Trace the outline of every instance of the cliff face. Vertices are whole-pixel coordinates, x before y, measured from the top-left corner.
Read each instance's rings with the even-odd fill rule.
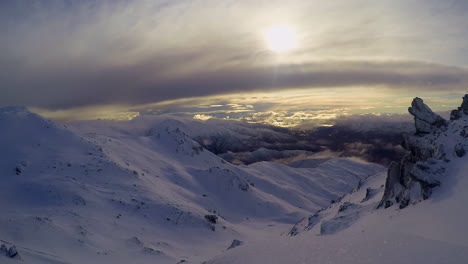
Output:
[[[468,145],[468,95],[464,95],[462,106],[452,111],[450,120],[448,121],[436,114],[419,98],[415,98],[412,103],[412,106],[408,109],[410,114],[414,116],[416,131],[415,135],[406,135],[405,140],[403,145],[406,151],[404,157],[397,163],[392,163],[389,169],[384,194],[379,206],[387,208],[393,205],[398,204],[401,209],[411,204],[429,198],[432,193],[434,188],[440,186],[442,181],[445,176],[451,160],[464,156]]]

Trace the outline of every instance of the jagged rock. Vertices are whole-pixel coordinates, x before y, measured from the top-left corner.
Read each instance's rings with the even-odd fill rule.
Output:
[[[412,106],[408,110],[410,114],[414,116],[416,128],[416,134],[425,134],[430,133],[436,128],[447,127],[447,121],[435,113],[424,103],[422,99],[416,97],[412,102]]]
[[[369,187],[367,189],[366,187],[366,192],[365,196],[361,201],[361,203],[363,203],[371,199],[378,193],[378,189],[373,189]]]
[[[443,178],[446,172],[446,165],[450,158],[456,156],[461,157],[465,155],[465,151],[464,144],[460,143],[466,141],[466,125],[451,122],[466,122],[462,120],[456,121],[463,115],[468,114],[468,95],[464,95],[462,106],[452,112],[452,116],[450,121],[445,120],[433,112],[430,108],[426,106],[420,98],[415,98],[409,111],[415,117],[416,135],[412,136],[406,134],[403,146],[406,150],[404,157],[397,163],[392,163],[388,171],[383,198],[379,204],[379,207],[387,208],[395,204],[399,204],[400,209],[418,201],[428,199],[431,195],[434,188],[440,186]],[[448,151],[453,148],[455,153]],[[463,127],[463,131],[456,130]]]
[[[8,255],[10,258],[14,258],[18,256],[18,252],[15,246],[12,246],[8,251]]]
[[[461,107],[460,107],[456,110],[451,111],[450,120],[456,120],[460,119],[463,115],[463,114],[467,115],[468,113],[468,94],[463,97],[463,101]]]
[[[300,221],[294,225],[288,233],[288,235],[293,236],[295,236],[299,234],[301,230],[299,230],[300,225],[299,227],[299,225],[303,223],[302,220]]]
[[[205,219],[209,221],[211,223],[216,224],[217,222],[218,216],[216,215],[205,215]]]
[[[392,162],[388,170],[387,175],[384,194],[382,199],[379,205],[381,207],[387,208],[398,202],[398,200],[401,195],[401,192],[405,189],[400,183],[400,177],[401,179],[400,170],[400,163]]]
[[[459,110],[463,111],[464,114],[468,114],[468,94],[467,94],[463,97],[463,101],[461,107],[460,106]]]
[[[232,249],[239,246],[243,244],[243,241],[242,241],[235,239],[234,239],[231,244],[227,249],[228,250]]]

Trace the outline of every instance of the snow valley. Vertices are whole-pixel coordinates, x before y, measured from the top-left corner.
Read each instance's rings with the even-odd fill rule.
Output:
[[[468,97],[464,97],[463,105],[453,112],[449,121],[436,114],[417,97],[409,111],[415,118],[415,133],[411,130],[404,138],[402,161],[390,163],[389,168],[351,157],[316,157],[314,147],[297,150],[275,149],[270,146],[298,144],[292,136],[279,129],[267,130],[238,122],[189,121],[169,116],[141,116],[129,121],[83,121],[62,125],[46,119],[21,107],[0,108],[0,209],[0,244],[4,245],[0,253],[0,263],[279,263],[464,263],[468,257],[468,215],[465,209],[468,198],[466,193],[468,164],[465,153],[468,146]],[[238,146],[237,153],[221,151],[222,148],[232,149]],[[221,142],[213,135],[224,134]],[[260,138],[267,139],[256,145]]]

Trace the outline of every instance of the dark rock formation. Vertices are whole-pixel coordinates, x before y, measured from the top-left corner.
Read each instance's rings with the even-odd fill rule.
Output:
[[[14,258],[18,256],[18,252],[15,246],[12,246],[8,251],[8,255],[10,258]]]
[[[383,197],[378,207],[387,208],[397,203],[401,209],[411,204],[429,198],[434,188],[440,185],[442,180],[445,176],[447,164],[453,158],[463,157],[465,154],[464,142],[466,141],[464,130],[466,124],[466,120],[459,120],[468,114],[468,95],[464,95],[462,106],[452,112],[451,121],[447,121],[435,113],[418,97],[413,100],[412,105],[409,109],[410,114],[414,115],[416,130],[416,135],[406,135],[403,145],[406,151],[404,157],[397,163],[392,163],[389,168]]]
[[[434,129],[439,129],[447,126],[447,121],[438,115],[433,112],[427,105],[425,105],[422,99],[416,97],[413,101],[411,106],[408,110],[410,114],[414,116],[416,129],[416,134],[425,134],[433,132]]]
[[[1,255],[12,258],[19,258],[19,255],[17,250],[15,246],[11,246],[8,250],[6,245],[2,244],[0,247],[0,255]]]
[[[467,115],[468,115],[468,94],[463,97],[463,101],[461,107],[460,106],[457,110],[453,110],[451,113],[450,120],[457,120],[461,118],[464,114]]]
[[[214,224],[218,223],[217,222],[218,216],[216,215],[205,215],[205,219],[211,223]]]

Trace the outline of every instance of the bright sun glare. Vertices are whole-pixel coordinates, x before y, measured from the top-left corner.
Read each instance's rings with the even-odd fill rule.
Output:
[[[287,26],[283,25],[276,25],[267,29],[264,33],[264,37],[270,50],[274,51],[279,53],[288,51],[296,47],[296,40],[295,33],[293,29]]]

